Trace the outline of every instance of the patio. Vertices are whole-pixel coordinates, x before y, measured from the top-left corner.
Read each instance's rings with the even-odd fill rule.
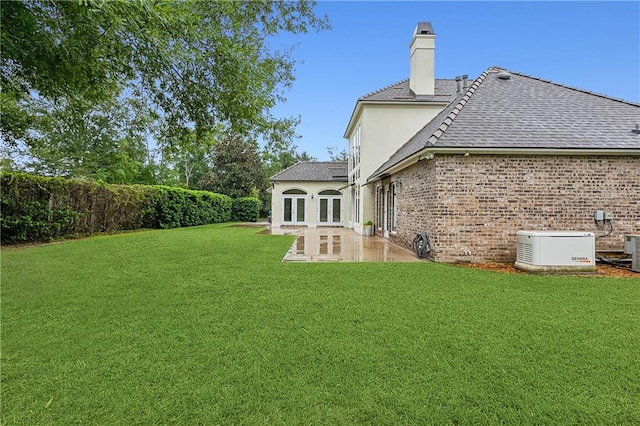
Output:
[[[267,232],[277,235],[295,234],[297,238],[282,260],[286,262],[321,262],[325,261],[344,262],[415,262],[423,260],[416,257],[414,253],[387,240],[376,236],[364,236],[345,228],[274,228]]]

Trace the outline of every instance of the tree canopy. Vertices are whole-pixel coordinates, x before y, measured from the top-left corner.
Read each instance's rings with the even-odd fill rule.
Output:
[[[263,170],[261,166],[261,160],[256,143],[242,138],[233,134],[228,134],[215,145],[213,149],[211,165],[211,171],[199,180],[199,187],[213,192],[225,194],[234,198],[258,195],[259,191],[264,189]]]
[[[216,127],[252,138],[261,137],[267,142],[289,137],[296,118],[273,117],[269,110],[278,102],[284,100],[284,92],[293,83],[295,62],[288,47],[281,50],[272,48],[268,40],[280,32],[298,33],[329,28],[327,18],[316,16],[313,10],[315,3],[307,1],[284,2],[256,1],[104,1],[40,1],[2,2],[1,13],[1,126],[3,143],[14,146],[21,142],[29,145],[39,122],[33,103],[45,100],[54,106],[78,104],[98,105],[124,98],[131,99],[154,113],[168,143],[181,140],[186,129],[196,132],[196,141]]]
[[[341,149],[337,147],[331,146],[333,147],[327,147],[327,151],[329,155],[331,161],[336,162],[347,162],[348,160],[348,153],[345,149]]]

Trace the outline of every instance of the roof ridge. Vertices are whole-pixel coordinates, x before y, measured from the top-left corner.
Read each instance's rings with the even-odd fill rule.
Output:
[[[427,140],[425,147],[435,145],[439,139],[450,126],[457,116],[486,77],[491,72],[495,72],[500,69],[497,67],[490,67],[481,74],[472,84],[458,102],[444,119],[441,124],[432,134]]]
[[[599,93],[594,92],[576,87],[538,77],[516,71],[513,71],[506,68],[500,67],[491,67],[497,69],[502,70],[524,77],[550,84],[560,87],[583,93],[588,94],[602,98],[635,106],[640,106],[640,103],[637,103],[620,98],[613,97],[605,94]]]
[[[358,98],[358,101],[363,100],[366,98],[374,95],[384,91],[398,85],[406,82],[410,80],[410,78],[406,78],[404,79],[396,82],[376,90],[368,93]],[[434,81],[453,81],[456,79],[452,78],[434,78]]]
[[[322,161],[300,161],[275,174],[270,177],[270,181],[333,181],[339,178],[342,183],[342,177],[346,183],[347,179],[348,164],[344,162]]]
[[[409,80],[409,78],[404,79],[388,85],[384,87],[371,92],[364,95],[358,98],[358,100],[362,100],[365,98],[381,92],[399,84],[404,83],[404,82]]]

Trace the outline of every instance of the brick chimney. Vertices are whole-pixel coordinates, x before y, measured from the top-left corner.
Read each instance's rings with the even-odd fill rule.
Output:
[[[435,34],[432,26],[430,22],[419,22],[416,28],[410,46],[410,89],[417,95],[433,95],[435,84],[434,66],[435,58]]]

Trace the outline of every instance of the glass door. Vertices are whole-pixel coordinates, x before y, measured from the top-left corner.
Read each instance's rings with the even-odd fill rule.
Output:
[[[306,216],[306,193],[298,190],[290,190],[283,193],[283,209],[282,207],[283,215],[283,223],[289,225],[300,225],[305,224]]]
[[[319,209],[318,224],[322,226],[338,226],[342,225],[342,195],[337,191],[323,191],[319,193],[319,202],[318,207]]]
[[[327,224],[329,220],[329,199],[327,198],[320,198],[319,201],[319,210],[320,208],[319,215],[320,213],[319,219],[319,223],[322,224]]]
[[[299,224],[303,224],[305,221],[305,198],[301,197],[297,197],[296,200],[296,207],[295,211],[296,223]]]
[[[341,202],[341,198],[332,198],[332,204],[331,215],[333,223],[337,225],[342,223]]]

